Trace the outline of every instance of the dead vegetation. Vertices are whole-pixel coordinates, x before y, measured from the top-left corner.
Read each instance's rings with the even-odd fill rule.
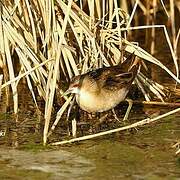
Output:
[[[124,52],[129,53],[135,53],[145,63],[147,61],[155,64],[166,71],[176,83],[180,83],[179,77],[178,56],[177,51],[179,39],[180,31],[175,23],[175,9],[179,13],[180,6],[178,1],[171,0],[166,4],[162,1],[153,0],[150,5],[149,1],[138,0],[134,1],[121,1],[120,5],[116,0],[102,1],[98,0],[74,1],[73,0],[65,1],[61,0],[49,1],[38,0],[8,1],[0,0],[0,50],[1,54],[0,59],[0,85],[6,99],[5,106],[9,107],[9,97],[12,92],[13,97],[14,115],[18,114],[18,98],[19,94],[17,88],[20,81],[25,80],[33,99],[37,111],[40,111],[37,102],[37,96],[42,98],[45,102],[44,113],[44,131],[43,140],[46,145],[48,137],[53,131],[72,99],[72,96],[66,98],[57,114],[56,118],[53,123],[51,117],[54,104],[55,93],[63,93],[65,88],[63,83],[69,81],[73,76],[104,66],[114,65],[124,58]],[[142,92],[146,101],[150,101],[155,95],[162,103],[164,100],[166,88],[150,79],[140,72],[135,81],[139,88]],[[175,69],[175,74],[161,62],[153,56],[156,46],[155,41],[156,33],[156,29],[161,29],[165,36],[171,54]],[[149,53],[140,47],[137,42],[132,42],[133,34],[140,30],[146,31],[146,43],[149,42]],[[165,24],[156,24],[156,16],[158,11],[161,11],[170,24],[169,33]],[[142,14],[145,20],[140,22]],[[149,91],[154,95],[151,98]],[[50,120],[53,125],[50,128]]]

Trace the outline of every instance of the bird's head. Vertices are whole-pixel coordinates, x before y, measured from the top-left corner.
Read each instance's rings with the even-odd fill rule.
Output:
[[[67,95],[71,93],[75,94],[79,94],[80,90],[80,82],[81,76],[79,75],[74,77],[71,79],[71,81],[69,87],[65,92],[63,95]]]

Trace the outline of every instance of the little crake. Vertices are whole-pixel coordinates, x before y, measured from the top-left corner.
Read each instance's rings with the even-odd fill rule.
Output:
[[[101,112],[109,110],[113,108],[121,102],[125,100],[127,94],[137,74],[139,66],[139,62],[135,63],[135,56],[136,55],[132,54],[122,63],[115,66],[107,67],[100,68],[96,70],[88,72],[88,73],[76,76],[72,79],[69,88],[65,93],[66,94],[70,93],[74,93],[76,97],[76,100],[81,109],[82,109],[88,112]]]

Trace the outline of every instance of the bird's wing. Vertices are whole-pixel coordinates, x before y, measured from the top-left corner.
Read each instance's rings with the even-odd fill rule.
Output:
[[[108,78],[107,76],[105,83],[104,81],[103,88],[104,88],[108,90],[114,90],[122,88],[125,86],[130,86],[128,85],[132,82],[133,76],[132,72],[122,72],[124,73],[116,74],[111,74]]]
[[[128,57],[127,61],[115,66],[101,68],[90,72],[88,74],[89,76],[92,80],[92,82],[96,82],[99,88],[99,89],[114,90],[119,89],[124,87],[128,87],[131,84],[135,77],[137,73],[138,65],[133,65],[129,70],[128,65],[129,62],[130,64],[132,60],[133,61],[135,57],[134,54],[129,57]]]
[[[90,77],[96,81],[99,87],[99,89],[103,89],[102,88],[109,90],[115,90],[116,88],[119,89],[122,85],[122,87],[126,84],[130,83],[131,82],[133,77],[133,73],[131,72],[127,72],[123,70],[123,69],[118,66],[113,66],[115,67],[107,68],[101,68],[94,71],[91,71],[89,74]]]

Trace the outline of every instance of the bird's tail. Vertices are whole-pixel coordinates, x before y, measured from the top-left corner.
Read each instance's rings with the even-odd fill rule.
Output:
[[[126,61],[122,63],[124,63],[124,65],[128,66],[128,72],[131,72],[133,75],[132,82],[134,80],[137,75],[141,65],[141,62],[139,58],[133,53],[125,60]]]
[[[140,68],[140,64],[141,66],[140,59],[139,61],[137,57],[137,61],[136,59],[133,64],[129,70],[129,73],[130,71],[133,75],[132,78],[133,76],[132,81],[133,82],[138,73],[138,72]],[[136,62],[135,63],[135,61],[136,61]]]
[[[137,65],[137,69],[138,69],[140,65],[140,61],[139,58],[137,58],[134,52],[133,53],[129,55],[125,61],[121,63],[121,67],[124,67],[122,68],[128,71],[132,71],[132,67],[134,69],[136,69],[136,67],[133,67]]]

